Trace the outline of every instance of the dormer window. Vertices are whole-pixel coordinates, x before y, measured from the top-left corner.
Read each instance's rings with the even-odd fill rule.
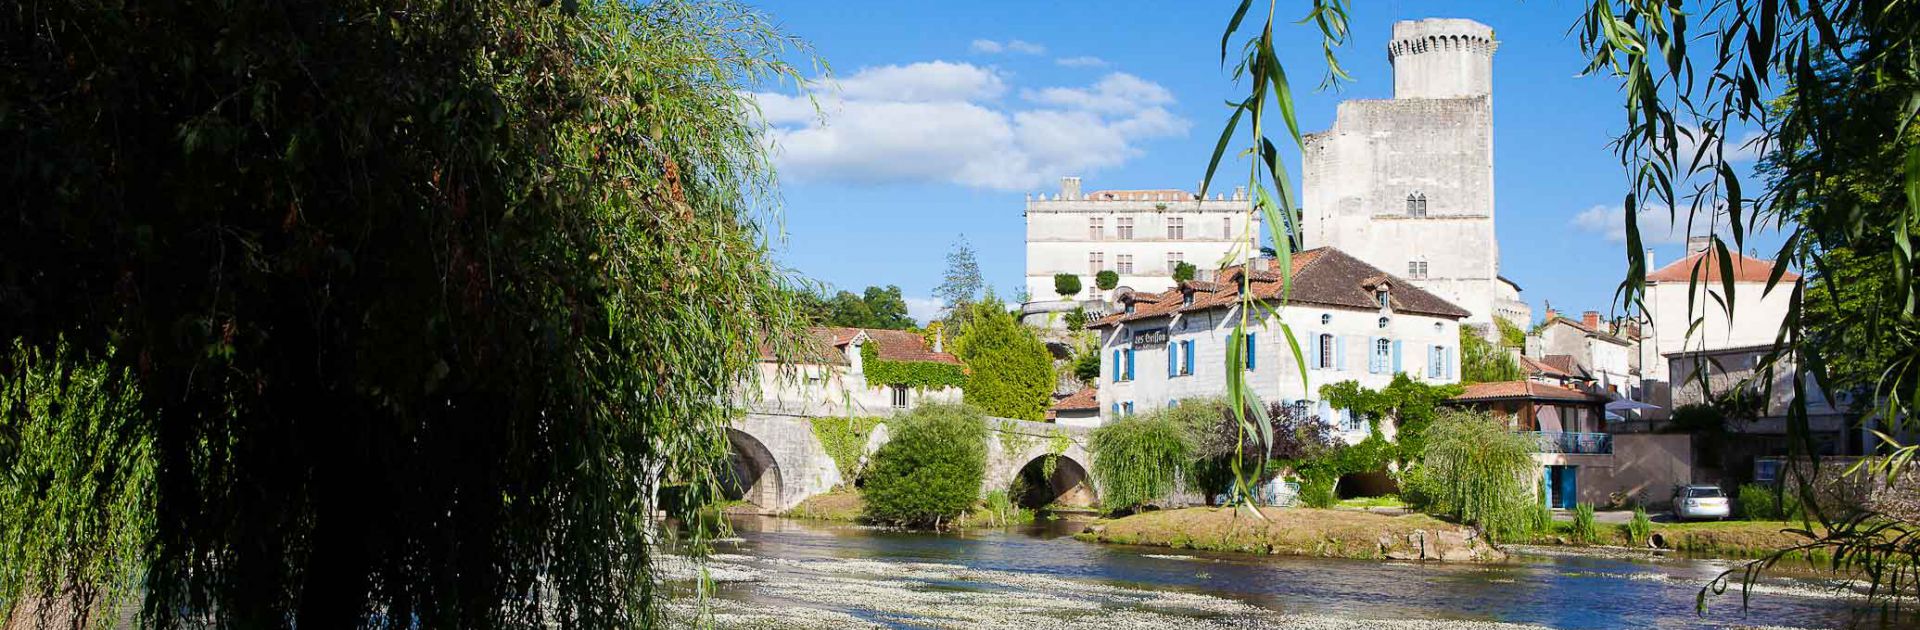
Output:
[[[1189,291],[1183,293],[1182,302],[1183,306],[1192,306],[1194,302],[1194,296],[1193,292]]]
[[[1389,288],[1385,285],[1381,285],[1376,291],[1377,302],[1381,309],[1386,309],[1390,308],[1390,295]]]
[[[1135,312],[1135,304],[1130,301],[1125,304],[1125,313],[1131,314]]]
[[[1406,199],[1406,216],[1418,218],[1427,217],[1427,201],[1423,193],[1416,192],[1408,195]]]

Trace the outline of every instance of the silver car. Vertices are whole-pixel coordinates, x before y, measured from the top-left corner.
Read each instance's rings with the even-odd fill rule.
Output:
[[[1677,488],[1673,496],[1673,513],[1677,520],[1727,519],[1730,515],[1730,507],[1728,499],[1719,486],[1707,485],[1688,485]]]

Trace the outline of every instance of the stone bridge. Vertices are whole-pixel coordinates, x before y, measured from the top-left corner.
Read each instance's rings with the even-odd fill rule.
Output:
[[[831,490],[848,482],[813,431],[809,416],[768,413],[750,413],[735,421],[729,431],[735,483],[728,498],[742,499],[770,514],[788,511],[809,497]],[[1096,503],[1087,444],[1090,428],[989,417],[987,442],[988,462],[982,492],[1009,488],[1016,478],[1026,478],[1026,492],[1015,501],[1028,508],[1054,504],[1085,507]],[[869,440],[862,459],[877,450],[888,439],[884,418]],[[1044,475],[1044,461],[1064,438],[1066,447],[1059,452],[1051,475]]]

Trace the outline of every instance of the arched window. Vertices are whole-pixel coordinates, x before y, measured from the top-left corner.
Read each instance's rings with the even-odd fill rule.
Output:
[[[1335,367],[1336,363],[1336,346],[1333,335],[1329,334],[1320,334],[1318,341],[1320,349],[1318,355],[1319,363],[1316,367],[1324,369],[1330,369]]]
[[[1406,212],[1409,217],[1427,217],[1427,201],[1423,193],[1415,192],[1408,195],[1406,201]]]

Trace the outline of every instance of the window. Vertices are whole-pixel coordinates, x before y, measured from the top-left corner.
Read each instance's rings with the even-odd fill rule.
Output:
[[[1105,239],[1105,221],[1104,217],[1091,217],[1088,219],[1089,235],[1089,240],[1099,241]]]
[[[1166,267],[1167,271],[1170,275],[1176,270],[1180,263],[1184,262],[1184,252],[1169,252],[1167,255],[1167,262]]]
[[[1427,201],[1423,193],[1414,193],[1408,195],[1406,199],[1406,214],[1410,217],[1427,217]]]
[[[1090,252],[1088,256],[1089,270],[1089,275],[1096,276],[1105,269],[1105,260],[1103,252]]]
[[[1441,378],[1445,370],[1445,349],[1441,346],[1431,346],[1429,349],[1429,363],[1427,376],[1430,378]]]
[[[1390,318],[1386,317],[1380,317],[1377,322],[1377,326],[1382,329],[1387,328],[1390,322]]]
[[[891,388],[891,404],[894,409],[905,409],[908,404],[908,388],[904,385],[893,385]]]
[[[1358,432],[1365,429],[1364,416],[1355,414],[1350,410],[1342,409],[1337,411],[1340,429],[1344,432]]]
[[[1194,340],[1185,340],[1180,343],[1182,358],[1182,362],[1180,372],[1181,376],[1191,376],[1194,372]]]
[[[1192,306],[1194,302],[1194,294],[1191,290],[1183,293],[1182,302],[1183,306]]]
[[[1424,279],[1428,277],[1428,263],[1422,260],[1408,262],[1408,277],[1414,279]]]
[[[1330,324],[1331,320],[1331,314],[1323,314],[1320,319],[1321,323],[1324,325]]]
[[[1388,371],[1391,362],[1392,344],[1391,340],[1386,338],[1374,338],[1372,346],[1372,350],[1370,354],[1369,369],[1370,373],[1384,373]]]
[[[1323,334],[1319,336],[1319,344],[1320,348],[1319,357],[1319,363],[1318,367],[1322,369],[1331,369],[1335,367],[1336,350],[1334,336],[1330,334]]]
[[[1177,217],[1171,217],[1167,219],[1166,228],[1166,233],[1169,240],[1184,240],[1184,219]]]
[[[1134,414],[1134,405],[1132,401],[1128,401],[1122,404],[1122,415],[1131,416]]]
[[[1232,240],[1232,217],[1223,218],[1221,224],[1221,238],[1225,240]]]
[[[1376,291],[1377,301],[1380,308],[1385,309],[1390,308],[1390,295],[1388,289],[1382,288]]]
[[[1121,217],[1116,219],[1116,227],[1119,240],[1132,240],[1134,233],[1134,219],[1130,217]]]
[[[1122,275],[1129,275],[1134,274],[1133,255],[1129,254],[1118,254],[1116,257],[1116,272]]]

